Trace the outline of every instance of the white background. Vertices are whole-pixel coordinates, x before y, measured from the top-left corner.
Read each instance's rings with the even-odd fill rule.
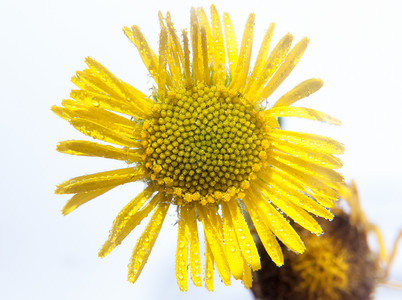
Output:
[[[141,276],[134,286],[126,281],[127,263],[144,223],[104,260],[97,258],[97,252],[106,238],[115,215],[141,189],[141,185],[127,185],[91,202],[65,218],[59,212],[68,197],[53,195],[54,186],[74,176],[123,167],[121,163],[94,158],[74,157],[57,153],[54,148],[59,140],[84,138],[64,121],[50,112],[50,107],[68,97],[73,85],[70,80],[75,71],[84,69],[84,58],[89,55],[102,63],[117,76],[148,94],[153,84],[134,47],[122,33],[121,27],[138,24],[156,52],[159,29],[157,12],[170,10],[177,29],[188,28],[190,7],[203,5],[209,15],[210,1],[138,1],[72,0],[66,1],[24,0],[18,1],[2,0],[0,6],[0,185],[1,189],[0,230],[0,299],[206,299],[253,299],[239,282],[225,288],[216,278],[214,293],[209,293],[202,288],[191,287],[187,293],[180,293],[175,282],[174,261],[177,228],[173,210],[167,220]],[[231,14],[239,41],[249,12],[256,12],[254,55],[270,22],[277,24],[273,42],[277,42],[287,32],[293,33],[296,41],[307,35],[311,42],[302,60],[282,86],[270,99],[274,100],[300,82],[310,77],[321,77],[326,84],[320,91],[300,103],[326,112],[342,120],[344,126],[336,127],[310,122],[287,122],[286,127],[293,130],[306,130],[334,137],[346,145],[343,173],[348,180],[355,178],[359,186],[363,206],[371,220],[379,225],[389,249],[402,225],[401,201],[402,157],[402,99],[401,92],[402,74],[402,7],[399,1],[247,1],[235,2],[214,1],[221,16],[225,10]],[[402,290],[379,288],[375,299],[389,300],[402,298]],[[400,252],[391,273],[391,279],[402,281],[402,255]]]

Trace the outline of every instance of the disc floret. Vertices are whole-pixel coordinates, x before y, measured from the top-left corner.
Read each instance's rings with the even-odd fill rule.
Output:
[[[268,126],[263,123],[263,119],[256,107],[252,105],[238,93],[221,86],[208,86],[201,83],[190,88],[169,91],[164,102],[155,104],[152,118],[144,127],[144,135],[146,142],[145,160],[147,169],[152,170],[152,179],[165,186],[167,192],[174,195],[176,200],[180,204],[197,200],[203,204],[229,200],[240,195],[249,185],[249,181],[253,179],[255,171],[259,170],[267,156],[265,151],[268,144],[266,134],[269,130]]]

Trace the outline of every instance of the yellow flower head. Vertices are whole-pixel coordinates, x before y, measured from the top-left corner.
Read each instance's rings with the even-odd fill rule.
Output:
[[[317,91],[323,84],[318,78],[306,80],[281,97],[272,108],[265,109],[263,103],[278,87],[299,61],[309,41],[305,37],[292,48],[292,36],[287,33],[269,53],[274,24],[267,30],[253,68],[250,63],[255,15],[250,13],[239,48],[229,14],[223,14],[223,27],[215,6],[211,6],[211,21],[202,8],[191,10],[190,34],[183,29],[181,41],[168,12],[165,18],[159,14],[161,28],[158,56],[150,47],[138,27],[124,28],[124,33],[137,48],[156,85],[150,98],[118,78],[90,57],[85,60],[89,68],[77,73],[72,79],[79,89],[71,91],[71,100],[62,100],[62,107],[52,107],[53,111],[85,135],[106,142],[101,144],[87,141],[64,141],[58,145],[57,150],[67,154],[104,157],[124,161],[130,165],[126,168],[77,177],[60,184],[55,192],[59,194],[74,194],[62,210],[64,214],[117,186],[130,182],[145,181],[148,186],[122,209],[114,222],[108,239],[98,254],[103,257],[116,247],[153,210],[152,217],[134,249],[129,268],[129,281],[135,282],[146,262],[160,230],[169,206],[176,206],[178,214],[178,233],[176,263],[176,278],[181,290],[187,290],[188,270],[195,285],[201,286],[201,264],[198,227],[202,223],[205,240],[205,264],[204,279],[206,287],[211,291],[214,265],[226,285],[230,284],[231,274],[236,279],[242,279],[246,287],[251,287],[251,271],[261,268],[259,254],[243,214],[247,212],[268,254],[278,266],[283,265],[283,254],[277,238],[293,251],[300,253],[305,249],[303,242],[288,221],[287,216],[315,234],[322,234],[322,229],[310,213],[330,220],[334,217],[327,208],[332,207],[338,195],[337,188],[344,178],[334,170],[343,165],[335,155],[343,153],[345,147],[332,139],[316,135],[282,130],[277,121],[277,117],[298,117],[339,125],[339,121],[323,113],[307,108],[289,106],[295,102]]]

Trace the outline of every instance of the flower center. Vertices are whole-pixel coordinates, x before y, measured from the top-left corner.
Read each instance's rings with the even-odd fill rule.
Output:
[[[262,161],[266,158],[265,145],[264,141],[268,126],[264,125],[263,118],[256,109],[237,93],[231,91],[224,87],[213,86],[209,87],[202,84],[188,89],[169,91],[164,103],[156,104],[153,111],[153,118],[144,125],[144,133],[146,149],[145,154],[146,167],[153,171],[152,180],[156,180],[161,185],[165,186],[168,193],[174,194],[179,205],[198,199],[203,204],[226,200],[239,195],[244,189],[248,188],[249,180],[253,178],[253,173],[260,169]]]
[[[322,299],[337,300],[341,299],[341,292],[347,291],[348,283],[348,273],[349,269],[348,262],[348,253],[346,249],[343,249],[341,245],[329,237],[323,238],[312,237],[309,241],[307,251],[303,254],[297,256],[292,266],[295,272],[299,274],[300,280],[295,289],[302,290],[308,290],[311,299],[316,299],[318,294]]]

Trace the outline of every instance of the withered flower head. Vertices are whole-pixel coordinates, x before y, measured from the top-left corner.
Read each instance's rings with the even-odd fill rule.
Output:
[[[348,186],[343,186],[341,190],[342,197],[349,204],[350,212],[346,212],[339,205],[334,209],[335,217],[333,221],[323,221],[322,224],[325,234],[321,236],[312,235],[298,225],[294,225],[298,232],[305,242],[306,250],[303,254],[296,254],[285,250],[286,246],[282,245],[284,252],[285,262],[283,267],[279,268],[266,258],[262,257],[263,264],[261,270],[254,272],[254,284],[252,288],[256,298],[263,300],[366,300],[371,298],[374,290],[378,283],[383,283],[387,281],[388,272],[396,252],[398,241],[402,238],[402,233],[398,237],[390,256],[386,255],[385,249],[380,232],[374,224],[370,223],[361,208],[355,182]],[[380,249],[379,253],[373,252],[368,243],[367,238],[371,231],[377,236]]]

